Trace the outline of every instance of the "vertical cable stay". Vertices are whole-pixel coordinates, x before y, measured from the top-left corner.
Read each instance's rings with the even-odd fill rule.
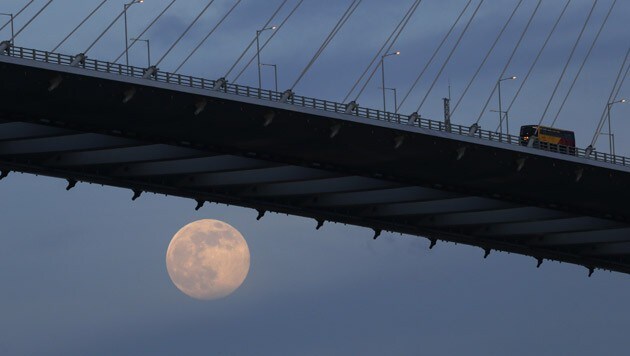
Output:
[[[572,60],[576,50],[582,38],[588,24],[596,7],[599,0],[594,0],[593,4],[584,23],[580,32],[574,44],[568,59],[565,64],[562,72],[560,76],[557,81],[551,96],[544,110],[538,123],[538,126],[540,126],[544,120],[547,113],[556,95],[560,85],[563,80],[567,70]]]
[[[140,34],[136,36],[128,46],[117,58],[113,60],[113,64],[114,63],[118,62],[122,57],[138,40],[140,38],[161,18],[176,1],[177,0],[172,0],[150,23]]]
[[[339,31],[345,24],[355,11],[362,1],[363,0],[353,0],[353,1],[324,41],[318,50],[304,69],[290,88],[289,90],[292,91],[297,86],[304,76],[320,56],[334,38]]]
[[[180,36],[171,46],[164,54],[155,64],[154,67],[158,67],[161,63],[168,55],[181,40],[190,30],[205,13],[214,2],[216,0],[210,0],[202,10]]]
[[[27,28],[38,16],[51,4],[53,0],[48,0],[48,1],[34,16],[30,18],[27,22],[21,29],[16,32],[10,40],[10,42],[13,42],[17,36]]]
[[[621,66],[619,70],[614,84],[603,111],[600,119],[597,126],[589,148],[594,149],[596,143],[599,137],[604,124],[609,103],[615,100],[618,96],[624,84],[630,70],[630,48],[629,46]],[[624,68],[626,68],[624,73]]]
[[[276,36],[286,23],[294,14],[302,4],[305,0],[300,0],[296,5],[278,26],[276,30],[270,35],[260,48],[261,52],[270,42]],[[234,83],[238,81],[238,80],[247,69],[253,62],[256,58],[256,54],[254,54],[233,80]]]
[[[16,18],[32,4],[35,0],[30,0],[27,4],[22,7],[13,17],[14,19]],[[1,31],[7,26],[11,23],[9,22],[7,22],[7,23],[0,27],[0,31]]]
[[[177,73],[181,68],[197,51],[206,41],[220,26],[241,2],[243,0],[237,0],[235,3],[213,28],[209,32],[198,44],[182,62],[178,66],[172,73]]]
[[[417,9],[422,2],[422,0],[416,0],[408,11],[403,19],[392,34],[395,34],[395,37],[390,41],[389,45],[385,51],[377,53],[377,57],[382,54],[383,55],[390,53],[393,47],[396,43],[398,39],[415,13]],[[355,98],[355,103],[357,102],[367,87],[367,86],[373,77],[380,66],[384,64],[380,61],[380,65],[375,66],[359,92]]]
[[[422,108],[433,89],[451,58],[454,53],[459,46],[464,36],[467,32],[471,24],[476,17],[479,10],[484,2],[484,0],[481,0],[477,6],[455,44],[439,71],[426,94],[425,95],[417,109],[416,112],[420,112],[421,108]]]
[[[572,0],[567,0],[560,14],[556,20],[550,32],[547,36],[541,48],[538,52],[533,62],[530,66],[527,73],[523,79],[509,105],[506,111],[509,112],[512,108],[529,79],[548,44],[565,14]],[[502,123],[500,122],[495,131],[497,131]]]
[[[433,62],[433,61],[452,33],[461,20],[463,16],[471,5],[472,0],[468,0],[467,4],[465,6],[459,14],[457,18],[443,38],[438,46],[434,51],[432,55],[423,68],[406,94],[403,99],[395,110],[399,110],[406,101],[424,75],[426,71]]]
[[[86,22],[107,2],[107,0],[103,0],[95,9],[93,9],[91,13],[81,21],[81,23],[76,26],[66,37],[53,48],[50,52],[54,52],[64,43]]]
[[[529,18],[527,23],[520,35],[519,39],[514,47],[512,52],[495,83],[492,91],[485,103],[474,125],[478,125],[489,104],[497,89],[500,79],[504,77],[506,72],[511,64],[523,40],[528,32],[533,21],[543,1],[539,0],[535,9],[532,14]]]
[[[618,0],[613,0],[608,12],[589,48],[588,51],[583,60],[576,75],[575,75],[573,80],[552,122],[551,127],[555,127],[555,124],[563,109],[575,86],[598,40],[609,19],[612,12]]]
[[[243,58],[256,42],[256,38],[253,38],[248,45],[243,51],[227,72],[223,78],[228,78],[229,76]],[[288,0],[283,0],[282,2],[267,21],[261,28],[267,28],[273,20],[285,5]]]
[[[465,97],[467,93],[479,74],[496,47],[506,30],[509,25],[512,21],[519,8],[520,8],[524,0],[520,0],[515,7],[501,29],[495,40],[486,54],[473,76],[468,83],[456,104],[450,112],[450,116],[452,117]]]
[[[364,71],[347,94],[341,102],[346,103],[348,99],[368,73],[370,68],[377,62],[379,55],[383,54],[385,48],[387,44],[391,42],[396,33],[400,28],[414,7],[419,1],[415,0],[411,7],[407,11],[403,17],[399,22],[395,28],[391,33],[387,39],[382,45]]]

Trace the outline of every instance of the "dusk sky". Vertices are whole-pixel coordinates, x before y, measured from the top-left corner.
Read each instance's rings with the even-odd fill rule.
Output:
[[[192,200],[146,194],[133,203],[129,190],[80,183],[68,193],[64,180],[14,173],[0,182],[0,242],[0,354],[5,355],[416,355],[594,355],[626,355],[630,346],[628,338],[630,287],[628,275],[598,271],[590,279],[584,267],[547,261],[537,270],[535,259],[496,251],[484,260],[483,249],[440,242],[432,251],[426,238],[386,233],[373,242],[371,230],[331,223],[316,232],[314,220],[269,213],[259,222],[255,210],[207,203],[198,213]],[[217,219],[232,225],[245,237],[251,253],[251,269],[242,286],[226,299],[204,302],[188,298],[173,285],[166,270],[165,255],[171,238],[183,226],[199,219]],[[341,101],[407,10],[413,0],[365,0],[294,91],[300,95]],[[588,147],[630,43],[630,0],[617,2],[556,126],[576,131],[577,146]],[[260,55],[264,63],[278,65],[280,91],[289,88],[352,1],[306,0]],[[468,0],[424,0],[393,49],[402,55],[387,58],[387,84],[403,96]],[[421,110],[421,116],[440,120],[450,83],[453,102],[457,101],[518,0],[486,1]],[[594,0],[574,0],[509,115],[512,134],[523,124],[537,124]],[[222,77],[282,0],[245,0],[179,72],[211,79]],[[538,0],[525,1],[452,119],[456,124],[469,125],[475,122]],[[51,51],[100,1],[55,0],[15,41],[17,46]],[[506,74],[523,78],[566,1],[544,0]],[[148,32],[153,62],[159,59],[206,4],[205,0],[180,1]],[[160,64],[160,70],[172,72],[236,0],[216,0],[192,31]],[[68,54],[82,53],[129,1],[111,0],[57,51]],[[554,115],[613,1],[599,0],[550,111]],[[146,0],[128,9],[129,37],[135,37],[171,0]],[[125,49],[122,19],[86,54],[92,59],[113,60]],[[617,154],[630,157],[630,105],[617,105],[612,112]],[[452,38],[399,112],[409,114],[417,108],[454,42]],[[363,107],[382,108],[379,74],[358,100]],[[138,42],[130,51],[131,65],[146,67],[146,45]],[[38,0],[14,21],[18,31],[47,1]],[[17,13],[27,0],[2,0],[0,13]],[[255,63],[238,79],[238,84],[257,86]],[[504,101],[510,102],[521,81],[504,83]],[[486,113],[480,126],[494,130],[498,124],[496,114]],[[273,89],[273,71],[264,67],[263,87]],[[298,1],[290,0],[272,24],[278,24]],[[595,148],[607,153],[609,139],[602,135]],[[630,97],[630,85],[626,82],[619,96]],[[0,41],[10,37],[9,26],[0,32]],[[487,109],[498,109],[495,97]]]

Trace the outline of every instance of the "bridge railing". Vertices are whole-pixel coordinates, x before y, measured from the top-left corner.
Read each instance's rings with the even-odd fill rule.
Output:
[[[409,116],[363,107],[357,107],[348,112],[346,104],[308,97],[293,95],[287,102],[294,105],[325,111],[345,114],[349,113],[362,118],[389,122],[404,125],[412,125],[420,128],[479,138],[483,140],[515,145],[521,145],[520,137],[481,129],[471,130],[471,127],[455,124],[447,124],[443,122],[419,117],[412,121]],[[542,150],[567,154],[592,160],[626,166],[630,166],[630,158],[579,148],[536,142],[534,147]],[[72,65],[76,57],[63,54],[12,46],[2,53],[9,56],[61,65]],[[78,65],[83,69],[137,78],[144,78],[147,69],[87,58]],[[218,81],[209,79],[160,71],[158,70],[151,76],[150,80],[207,90],[215,90]],[[217,90],[236,95],[277,102],[283,98],[283,93],[274,91],[229,83],[225,83]]]

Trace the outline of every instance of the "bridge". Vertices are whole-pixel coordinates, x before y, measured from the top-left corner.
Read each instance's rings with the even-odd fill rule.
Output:
[[[267,211],[311,218],[315,229],[329,222],[349,224],[373,229],[375,239],[385,231],[426,237],[431,248],[441,240],[479,247],[485,257],[494,250],[530,256],[538,267],[547,259],[582,265],[591,273],[597,268],[630,274],[630,191],[630,158],[579,149],[569,156],[566,147],[537,144],[533,147],[520,146],[519,137],[427,119],[414,114],[409,116],[245,86],[189,76],[7,45],[0,56],[0,166],[2,179],[14,171],[67,179],[69,190],[79,183],[99,184],[129,189],[134,200],[147,192],[190,198],[192,207],[200,208],[209,201],[255,209],[261,219]]]

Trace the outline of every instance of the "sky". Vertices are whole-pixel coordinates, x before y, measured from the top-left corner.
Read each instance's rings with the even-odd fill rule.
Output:
[[[374,242],[368,229],[329,223],[317,232],[313,220],[269,213],[259,222],[254,210],[211,204],[196,212],[194,202],[184,199],[146,194],[133,203],[128,190],[83,184],[66,193],[63,180],[14,173],[0,183],[0,243],[0,355],[162,355],[185,354],[248,355],[365,355],[472,354],[495,355],[627,355],[630,287],[627,275],[598,271],[589,279],[586,268],[546,261],[538,270],[533,258],[494,252],[485,260],[482,249],[444,243],[429,251],[426,238],[385,234]],[[182,226],[199,219],[221,219],[238,229],[246,239],[251,251],[251,271],[241,288],[228,298],[204,303],[185,296],[169,280],[164,257],[171,238]],[[301,95],[341,101],[411,4],[411,0],[365,0],[294,91]],[[630,2],[621,0],[615,8],[556,126],[575,131],[579,147],[589,145],[629,43],[627,26]],[[280,90],[290,87],[351,1],[307,0],[261,53],[263,62],[278,65]],[[405,93],[465,4],[464,0],[424,0],[394,48],[402,55],[387,58],[387,85]],[[442,118],[442,97],[447,96],[450,83],[453,101],[457,101],[517,0],[486,1],[421,110],[423,117]],[[522,124],[538,123],[593,1],[575,0],[510,113],[512,134]],[[222,77],[281,1],[245,0],[180,72],[208,78]],[[526,0],[452,119],[458,124],[469,125],[476,120],[537,2]],[[100,2],[57,0],[15,39],[18,46],[51,50]],[[147,33],[154,61],[160,58],[207,2],[181,0]],[[506,74],[523,78],[561,9],[562,1],[543,0],[541,8]],[[233,3],[233,0],[217,0],[192,31],[160,64],[161,70],[172,71]],[[73,55],[84,51],[122,9],[124,1],[110,0],[80,31],[58,50]],[[557,95],[562,99],[612,1],[600,0]],[[124,50],[124,28],[119,20],[87,56],[110,61]],[[130,37],[137,35],[166,4],[166,0],[146,0],[128,10]],[[623,134],[630,129],[630,105],[616,105],[612,111],[617,153],[629,156],[630,147]],[[443,51],[400,112],[411,113],[416,109],[448,53]],[[377,108],[383,106],[378,75],[359,99],[360,105]],[[131,64],[146,67],[146,48],[140,43],[130,51]],[[18,30],[45,2],[38,0],[15,21]],[[27,1],[2,0],[0,13],[17,12]],[[255,86],[258,78],[254,65],[237,82]],[[510,102],[520,82],[504,82],[504,100]],[[481,127],[495,129],[498,119],[489,113],[482,116]],[[273,88],[273,72],[263,69],[263,87]],[[595,147],[607,152],[608,140],[603,136]],[[560,99],[550,105],[555,116]],[[297,1],[290,0],[280,17]],[[497,109],[496,95],[488,109]],[[630,96],[628,83],[620,93]],[[2,39],[9,36],[8,28],[0,32]]]

